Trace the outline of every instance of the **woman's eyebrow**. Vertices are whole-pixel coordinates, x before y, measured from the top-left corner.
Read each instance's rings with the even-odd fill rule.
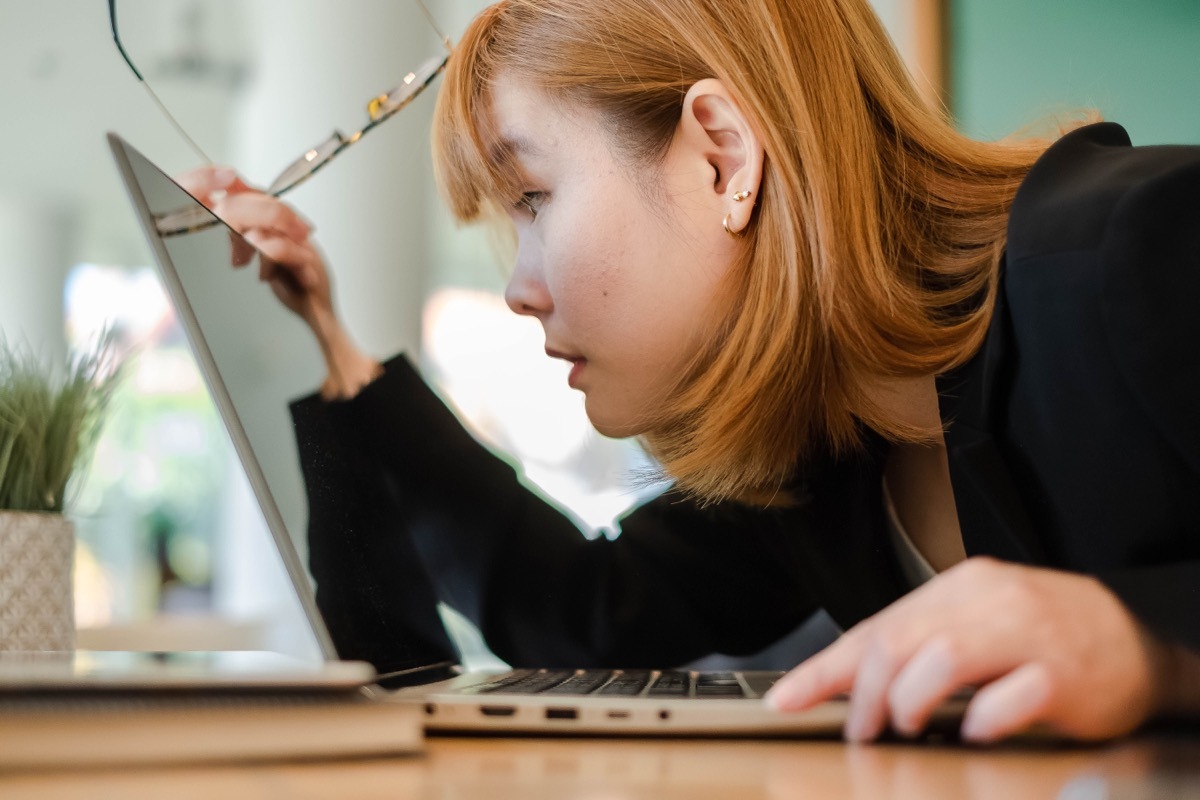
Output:
[[[490,155],[496,160],[517,157],[538,157],[541,153],[541,149],[528,137],[518,134],[504,134],[492,145]]]

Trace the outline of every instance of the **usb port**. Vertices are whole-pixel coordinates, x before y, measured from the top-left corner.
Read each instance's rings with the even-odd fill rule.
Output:
[[[577,709],[573,708],[547,708],[545,712],[546,719],[577,719],[578,715]]]
[[[515,706],[486,706],[481,706],[482,715],[496,717],[509,717],[515,714]]]

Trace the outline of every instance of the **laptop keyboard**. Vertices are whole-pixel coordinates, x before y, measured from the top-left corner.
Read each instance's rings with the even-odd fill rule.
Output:
[[[716,698],[729,699],[761,697],[784,672],[700,672],[677,670],[518,670],[475,688],[477,693],[540,694],[567,696],[593,695],[666,698]]]

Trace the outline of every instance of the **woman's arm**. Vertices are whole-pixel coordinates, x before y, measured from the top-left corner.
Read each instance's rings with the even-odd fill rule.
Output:
[[[795,628],[816,608],[779,554],[782,537],[798,535],[799,511],[763,511],[731,506],[703,509],[675,495],[665,495],[626,516],[618,539],[587,540],[565,515],[521,484],[513,468],[474,440],[404,358],[397,358],[351,402],[323,404],[327,421],[359,462],[355,470],[380,480],[385,492],[372,500],[390,522],[381,538],[407,537],[440,597],[478,624],[493,650],[511,663],[542,666],[658,666],[681,663],[712,652],[747,653],[762,648]],[[311,527],[312,551],[336,558],[359,547],[336,528]],[[381,558],[355,567],[366,571],[357,579],[378,587],[392,569],[410,569],[381,552]],[[330,571],[314,562],[320,592],[337,591],[327,584],[334,573],[344,582],[355,580],[342,569]],[[335,494],[318,501],[334,511],[343,500]],[[321,512],[323,520],[339,512]]]
[[[408,519],[396,508],[382,475],[337,424],[337,414],[330,414],[331,404],[315,394],[290,406],[308,502],[308,562],[315,583],[317,605],[341,658],[367,660],[381,673],[396,672],[449,660],[457,661],[458,654],[443,628],[437,608],[438,597],[405,529]]]

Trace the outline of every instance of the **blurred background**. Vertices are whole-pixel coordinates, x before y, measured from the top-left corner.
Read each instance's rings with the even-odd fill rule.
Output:
[[[135,366],[72,507],[79,534],[76,583],[81,646],[151,649],[246,647],[313,655],[313,642],[159,281],[103,138],[114,129],[171,174],[197,165],[197,158],[154,106],[113,47],[104,0],[0,1],[0,331],[55,359],[108,323],[136,354]],[[544,359],[540,326],[509,314],[500,297],[504,276],[483,233],[455,228],[438,197],[430,174],[429,131],[435,87],[288,197],[314,225],[334,272],[338,308],[363,347],[382,359],[406,349],[482,438],[514,455],[531,483],[572,511],[585,535],[612,534],[612,520],[639,497],[629,476],[644,458],[632,443],[604,440],[588,426],[579,396],[565,388],[565,366]],[[181,124],[214,161],[236,167],[251,183],[266,184],[290,161],[337,129],[354,131],[366,121],[365,104],[442,47],[412,0],[118,0],[122,37],[130,56]],[[876,0],[877,8],[930,100],[944,103],[963,131],[988,140],[1085,107],[1127,126],[1135,143],[1200,142],[1200,3],[1190,0]],[[485,4],[480,0],[431,0],[432,14],[453,39]]]

